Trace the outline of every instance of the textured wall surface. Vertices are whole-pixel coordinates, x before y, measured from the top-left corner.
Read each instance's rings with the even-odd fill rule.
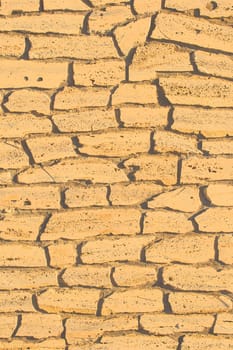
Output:
[[[0,96],[1,102],[0,125],[0,350],[233,350],[233,89],[233,0],[136,0],[129,2],[117,0],[0,0]]]

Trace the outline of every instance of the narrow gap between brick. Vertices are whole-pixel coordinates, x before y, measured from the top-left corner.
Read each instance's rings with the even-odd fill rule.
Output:
[[[125,79],[127,83],[129,80],[129,68],[132,63],[133,59],[134,56],[137,49],[136,48],[132,48],[129,52],[125,60],[126,67],[125,68]]]
[[[81,258],[82,252],[82,248],[85,243],[83,242],[77,245],[77,254],[76,265],[84,264],[83,263]]]
[[[111,270],[110,274],[110,278],[111,282],[114,287],[118,287],[118,286],[114,278],[115,268],[116,267],[112,267]]]
[[[44,220],[39,229],[39,232],[36,240],[37,242],[40,241],[41,237],[41,236],[44,232],[49,221],[52,215],[50,212],[49,214],[47,214]]]
[[[22,140],[21,145],[22,143],[22,147],[24,151],[27,155],[29,159],[29,163],[30,165],[34,165],[35,163],[35,161],[31,152],[25,140]]]
[[[59,287],[66,287],[68,286],[65,282],[63,278],[63,276],[66,270],[66,268],[63,268],[65,269],[61,269],[63,270],[59,272],[58,275],[57,280],[58,278],[58,283]]]
[[[84,19],[83,24],[83,26],[81,32],[82,34],[89,35],[89,18],[92,12],[91,10],[90,12],[88,12]]]
[[[15,337],[18,331],[21,326],[22,322],[22,315],[18,315],[17,320],[16,328],[14,330],[11,336],[11,337]]]
[[[49,313],[39,307],[37,299],[37,297],[34,293],[32,296],[32,304],[35,310],[39,312],[44,314],[48,314]]]
[[[28,37],[25,37],[25,48],[24,52],[20,58],[21,59],[25,60],[29,60],[29,52],[31,48],[32,45]]]
[[[214,250],[215,254],[214,259],[216,262],[220,262],[219,259],[219,248],[218,246],[219,238],[220,237],[216,236],[214,242]]]
[[[200,200],[203,205],[204,206],[209,207],[211,206],[211,202],[208,198],[206,192],[206,190],[208,186],[206,184],[205,186],[201,186],[199,189],[199,196]]]
[[[212,325],[209,330],[208,334],[214,334],[214,330],[217,320],[217,314],[214,315],[214,320]]]
[[[121,119],[121,113],[120,109],[115,109],[115,118],[119,128],[123,128],[124,127],[124,123]]]
[[[112,202],[110,198],[111,196],[111,187],[109,184],[106,189],[107,190],[106,193],[106,199],[110,207],[111,205],[112,207]]]
[[[182,344],[184,339],[184,335],[183,335],[179,337],[178,340],[178,345],[177,350],[181,350],[182,348]]]

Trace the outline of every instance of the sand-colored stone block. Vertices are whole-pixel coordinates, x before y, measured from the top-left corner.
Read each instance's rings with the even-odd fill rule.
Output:
[[[219,23],[215,23],[203,18],[188,16],[184,14],[174,12],[168,13],[164,13],[162,12],[156,17],[155,22],[156,26],[150,38],[157,39],[168,39],[174,41],[195,45],[206,48],[225,51],[228,52],[232,52],[232,48],[233,28],[230,26],[225,26]]]
[[[81,345],[87,343],[94,343],[104,332],[119,331],[137,330],[138,326],[138,322],[137,317],[129,315],[125,315],[106,317],[96,317],[80,315],[76,315],[68,319],[66,323],[66,337],[69,344],[76,344]],[[79,330],[77,333],[77,329]]]
[[[32,301],[32,293],[27,291],[9,290],[11,291],[1,291],[0,294],[0,312],[2,313],[6,313],[10,312],[14,313],[19,312],[32,312],[36,311],[33,306]]]
[[[187,335],[184,337],[183,346],[182,344],[183,350],[204,350],[207,349],[205,348],[222,350],[229,349],[229,350],[233,349],[233,341],[232,337],[223,336],[219,336],[217,337],[213,335],[197,335],[193,334],[195,335]]]
[[[28,337],[32,336],[33,338],[40,339],[50,337],[60,337],[63,330],[61,317],[59,315],[51,314],[32,314],[28,313],[30,314],[23,314],[22,319],[22,321],[19,329],[17,333],[17,336]]]
[[[89,185],[85,186],[76,185],[76,186],[69,187],[65,192],[65,201],[66,205],[70,208],[80,207],[99,206],[107,206],[110,204],[109,203],[107,199],[107,187],[102,185],[98,186]]]
[[[77,32],[75,36],[47,36],[29,35],[30,41],[32,46],[30,50],[29,55],[30,59],[64,58],[91,59],[111,58],[118,58],[117,50],[115,49],[113,41],[111,37],[94,35],[89,36],[83,35],[77,35]],[[59,4],[61,1],[59,0]]]
[[[0,9],[0,13],[4,15],[9,15],[13,12],[27,12],[38,11],[39,9],[39,1],[37,0],[20,0],[20,2],[16,2],[11,0],[2,0],[1,2]]]
[[[232,291],[233,289],[233,278],[232,280],[233,270],[231,269],[224,269],[218,270],[211,266],[205,266],[201,267],[184,265],[172,265],[174,266],[165,267],[163,275],[164,280],[165,284],[171,285],[175,288],[184,290],[207,291],[219,291],[223,290]]]
[[[81,146],[79,150],[80,152],[88,155],[118,157],[127,156],[131,154],[140,153],[145,153],[149,151],[150,147],[150,131],[137,129],[139,130],[110,131],[96,134],[96,133],[91,134],[87,135],[78,134],[78,139]]]
[[[90,15],[88,23],[90,32],[95,32],[103,34],[110,31],[117,25],[122,24],[129,21],[134,19],[134,17],[132,13],[129,5],[125,4],[121,6],[109,6],[102,9],[92,11],[91,15]]]
[[[75,265],[76,264],[77,256],[77,247],[75,243],[71,241],[63,241],[55,244],[52,244],[48,246],[48,250],[50,259],[50,266],[55,267],[62,267],[66,266]]]
[[[116,261],[132,261],[139,262],[141,258],[142,249],[154,240],[154,236],[137,236],[139,237],[123,238],[117,238],[113,240],[109,239],[104,239],[96,241],[89,241],[82,247],[81,258],[84,264],[102,263]]]
[[[168,99],[172,104],[195,105],[215,107],[232,107],[233,82],[219,78],[194,75],[174,75],[165,75],[159,79],[160,84],[164,90],[165,94]]]
[[[67,78],[68,74],[68,64],[65,62],[48,62],[26,61],[8,60],[2,59],[0,62],[0,73],[2,78],[0,85],[1,88],[22,88],[27,87],[50,88],[57,88],[62,85],[66,83]],[[1,23],[2,16],[0,20]]]
[[[27,186],[22,186],[18,187],[6,187],[0,188],[0,208],[7,208],[32,209],[60,209],[60,192],[57,187],[47,186],[33,186],[35,187]],[[19,228],[16,221],[17,231]],[[29,216],[27,222],[31,219]],[[25,225],[28,227],[29,222]],[[34,216],[35,220],[38,218]]]
[[[44,9],[45,11],[50,10],[64,10],[81,11],[85,11],[89,9],[88,5],[87,5],[81,0],[43,0],[44,5]]]
[[[82,107],[96,107],[107,106],[110,97],[110,93],[109,89],[105,88],[83,88],[83,89],[71,87],[65,87],[62,91],[58,92],[55,98],[54,108],[58,110],[63,110],[76,109]]]
[[[155,12],[160,10],[161,6],[161,1],[159,0],[143,0],[145,1],[139,0],[133,0],[133,6],[137,14],[142,14]]]
[[[137,209],[128,209],[127,219],[125,216],[125,210],[120,208],[98,208],[94,209],[80,209],[80,210],[55,213],[51,217],[41,238],[43,240],[52,240],[60,238],[71,239],[83,239],[88,237],[92,237],[109,234],[115,235],[119,234],[130,235],[137,234],[140,230],[139,224],[140,218],[140,211]]]
[[[143,46],[139,46],[136,50],[136,52],[133,57],[132,63],[129,67],[129,79],[132,81],[155,80],[158,76],[157,72],[164,72],[169,71],[173,72],[177,71],[178,72],[193,71],[192,64],[191,66],[190,59],[189,50],[180,47],[173,44],[162,43],[153,41]]]
[[[71,112],[60,112],[53,114],[52,118],[55,124],[61,132],[80,132],[89,131],[104,130],[110,128],[117,127],[118,125],[115,116],[114,110],[94,109],[81,111]]]
[[[226,264],[233,264],[233,235],[231,234],[227,234],[225,235],[221,235],[218,240],[219,259],[221,261]]]
[[[133,48],[137,46],[145,43],[148,36],[151,23],[151,18],[149,17],[145,17],[147,18],[141,18],[135,21],[129,23],[123,26],[120,26],[116,28],[114,32],[116,39],[117,42],[120,49],[124,55],[128,55],[129,51]]]
[[[225,55],[212,53],[201,51],[196,51],[195,54],[195,62],[197,66],[199,71],[206,74],[223,77],[229,78],[233,78],[233,60],[231,56],[227,56]],[[233,14],[233,10],[232,8],[232,12]]]
[[[233,231],[233,208],[209,208],[209,209],[205,211],[196,217],[195,219],[198,224],[199,228],[200,231],[207,232],[229,232],[229,233]]]
[[[188,264],[189,263],[207,263],[213,259],[214,259],[214,246],[215,236],[204,236],[192,235],[188,234],[186,235],[180,235],[173,237],[167,235],[161,238],[154,242],[151,246],[146,249],[145,254],[147,262],[164,263],[180,262]]]
[[[181,183],[187,184],[207,183],[210,181],[225,180],[233,180],[233,159],[229,157],[220,156],[214,157],[200,157],[192,156],[182,161]]]
[[[25,48],[25,41],[24,36],[19,34],[1,33],[0,36],[0,56],[6,56],[19,57],[23,55]],[[2,5],[0,8],[0,12],[2,15]]]
[[[24,167],[29,165],[29,161],[28,157],[24,151],[23,150],[20,142],[18,141],[12,141],[8,140],[10,141],[4,141],[0,142],[0,168],[1,168],[5,169],[10,168],[14,169]]]
[[[29,289],[44,288],[50,286],[58,286],[57,276],[58,272],[54,269],[44,268],[17,268],[13,267],[15,268],[10,268],[0,269],[0,275],[1,289],[6,290],[19,289]]]
[[[202,145],[202,149],[210,154],[229,154],[229,155],[233,153],[233,140],[231,139],[211,139],[207,140],[203,140]]]
[[[222,183],[216,183],[214,184],[209,184],[205,191],[207,197],[211,202],[213,205],[220,206],[233,206],[233,186],[232,184]]]
[[[148,211],[145,216],[143,232],[147,234],[150,233],[160,232],[181,233],[192,232],[194,229],[192,223],[189,219],[189,215],[182,213],[169,210],[156,210],[154,211]]]
[[[116,183],[111,185],[110,199],[113,205],[131,205],[140,204],[144,203],[148,199],[162,192],[163,191],[163,187],[162,186],[152,182],[148,183],[138,182],[133,182],[124,184],[118,183]]]
[[[232,302],[230,298],[224,295],[213,295],[205,293],[181,292],[170,292],[169,295],[169,302],[171,306],[173,313],[178,314],[191,314],[192,317],[194,313],[203,314],[214,313],[228,311],[232,309]]]
[[[8,111],[13,112],[30,112],[35,111],[46,115],[50,115],[50,103],[51,103],[49,95],[46,92],[37,90],[27,89],[19,89],[21,90],[16,90],[8,97],[8,101],[4,104]],[[21,115],[20,118],[18,114],[18,123],[19,123],[21,119],[25,114]],[[38,133],[39,131],[41,129],[38,129]]]
[[[71,286],[79,286],[105,288],[111,288],[112,286],[110,277],[111,271],[111,267],[95,265],[79,265],[81,266],[67,268],[65,272],[62,276],[62,278],[66,285]]]
[[[100,294],[100,290],[96,289],[86,288],[72,288],[74,289],[62,288],[52,289],[50,288],[43,292],[37,296],[37,301],[40,308],[41,309],[51,313],[64,312],[68,312],[72,313],[74,312],[84,314],[91,314],[95,315],[97,310],[97,304],[99,300]]]
[[[116,292],[105,298],[102,309],[102,315],[109,315],[118,313],[147,312],[159,312],[163,311],[162,294],[161,290],[148,288],[146,289],[135,289]]]
[[[231,109],[221,108],[206,109],[204,108],[184,106],[175,106],[173,116],[174,122],[172,125],[172,129],[182,132],[189,133],[194,133],[198,134],[200,132],[203,136],[208,137],[220,137],[230,135],[228,136],[233,136],[233,114]]]
[[[104,159],[92,157],[88,158],[84,157],[77,158],[73,159],[66,159],[56,163],[49,166],[44,166],[43,169],[40,167],[29,168],[22,172],[18,175],[18,179],[19,183],[31,184],[35,183],[48,182],[52,183],[57,182],[65,182],[69,181],[78,180],[90,181],[94,183],[111,183],[124,181],[128,181],[128,178],[126,174],[123,169],[121,169],[111,160]]]
[[[177,180],[177,169],[178,157],[174,155],[140,155],[137,157],[131,158],[123,163],[127,168],[132,169],[136,180],[144,180],[160,181],[167,185],[172,185],[176,184]]]
[[[1,252],[0,262],[0,266],[5,267],[39,267],[46,266],[47,264],[45,256],[44,249],[38,246],[26,245],[14,243],[7,243],[5,244],[1,244],[0,248]]]
[[[132,83],[134,84],[123,83],[125,84],[120,84],[116,91],[114,93],[112,97],[112,104],[113,106],[120,105],[125,103],[146,104],[156,104],[158,103],[157,90],[155,85],[145,84],[140,84]]]
[[[136,265],[129,265],[123,264],[125,265],[116,266],[116,267],[113,274],[113,278],[117,285],[123,287],[131,287],[147,285],[151,286],[155,284],[157,280],[157,273],[158,269],[156,266]]]
[[[168,113],[168,107],[156,106],[152,107],[132,106],[125,107],[120,107],[120,118],[124,126],[124,127],[147,128],[151,128],[164,127],[167,125]]]
[[[154,135],[154,139],[155,145],[154,147],[155,151],[160,152],[176,152],[188,154],[193,153],[200,153],[200,152],[197,147],[198,146],[197,142],[197,138],[194,136],[185,135],[181,134],[177,134],[172,132],[161,130],[157,130]]]
[[[224,313],[222,314],[218,314],[217,316],[217,320],[214,327],[214,334],[233,334],[232,326],[233,320],[233,314],[228,313]]]
[[[16,328],[17,322],[17,316],[15,315],[0,315],[0,337],[3,338],[9,338],[11,337],[13,333]]]

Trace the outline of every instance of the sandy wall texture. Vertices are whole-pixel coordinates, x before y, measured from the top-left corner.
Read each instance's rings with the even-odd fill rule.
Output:
[[[0,0],[0,96],[1,102],[0,125],[0,350],[233,350],[233,87],[233,0],[206,1],[202,0],[136,0],[129,2],[117,0]]]

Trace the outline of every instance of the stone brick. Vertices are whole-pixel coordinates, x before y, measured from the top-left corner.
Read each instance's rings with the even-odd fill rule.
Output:
[[[104,130],[110,128],[116,127],[118,126],[116,121],[115,116],[114,110],[94,109],[90,110],[73,112],[67,113],[69,112],[62,112],[54,114],[52,118],[54,122],[58,128],[61,132],[70,132]]]
[[[133,83],[135,84],[124,83],[126,84],[120,84],[116,91],[114,93],[112,97],[112,105],[118,105],[126,103],[147,104],[147,103],[156,104],[158,103],[157,90],[156,86],[147,84],[142,84],[144,85]]]
[[[33,312],[35,311],[32,303],[32,296],[31,292],[21,291],[12,290],[10,291],[1,291],[0,294],[0,312],[4,312],[2,313],[9,312]]]
[[[216,183],[214,184],[209,184],[205,191],[206,197],[207,195],[208,200],[210,200],[213,205],[220,206],[233,206],[233,186],[232,184],[220,183]]]
[[[95,32],[103,34],[107,32],[109,32],[117,25],[126,22],[135,18],[132,14],[131,11],[130,6],[126,4],[125,4],[121,6],[112,6],[106,7],[103,9],[96,10],[92,11],[91,15],[90,15],[88,23],[90,32]]]
[[[159,0],[143,0],[145,1],[138,0],[134,0],[133,2],[133,6],[137,14],[142,14],[154,12],[159,11],[161,7],[161,1]]]
[[[0,261],[0,266],[7,267],[5,266],[14,267],[37,267],[46,266],[47,264],[45,256],[44,249],[38,246],[32,246],[14,243],[10,244],[1,244],[0,248],[1,252]]]
[[[49,119],[42,117],[37,117],[31,114],[26,114],[20,115],[12,113],[8,114],[0,115],[0,137],[25,137],[26,135],[38,133],[50,133],[52,130],[52,125]],[[26,103],[25,99],[23,103]]]
[[[130,183],[124,184],[118,183],[112,184],[111,187],[110,199],[113,205],[131,205],[140,204],[144,202],[149,198],[162,192],[163,191],[163,187],[154,183],[132,182]]]
[[[173,313],[178,314],[191,314],[192,317],[194,313],[199,313],[199,318],[201,313],[205,314],[211,313],[228,311],[232,309],[232,301],[228,297],[224,295],[220,295],[220,296],[201,293],[194,293],[173,292],[169,294],[169,302],[171,306]]]
[[[100,263],[115,261],[140,261],[142,249],[148,244],[154,240],[154,236],[137,236],[139,237],[123,238],[119,238],[112,240],[108,239],[104,239],[96,241],[90,241],[85,244],[82,248],[81,257],[82,261],[86,264]]]
[[[231,235],[221,235],[218,240],[219,259],[221,261],[225,263],[226,264],[233,264],[233,234],[229,234]]]
[[[152,350],[156,349],[159,350],[175,350],[177,346],[177,341],[167,336],[156,336],[146,335],[138,333],[134,333],[130,334],[114,336],[106,335],[102,337],[100,344],[95,344],[90,348],[93,350],[107,350],[111,349],[118,350],[126,349],[131,350],[139,350],[143,349]],[[89,348],[84,347],[84,350],[88,350]]]
[[[30,241],[35,241],[39,233],[40,227],[44,221],[45,217],[41,215],[32,215],[34,214],[26,215],[17,215],[7,214],[1,217],[0,234],[0,238],[4,240],[8,240],[19,241],[23,240]],[[16,189],[14,186],[14,196],[16,193]],[[4,191],[4,188],[1,188],[1,191]]]
[[[15,339],[9,342],[10,341],[4,342],[6,341],[0,341],[0,350],[29,350],[27,349],[34,350],[55,350],[53,349],[60,350],[64,350],[66,344],[64,339],[59,339],[52,338],[38,342],[33,341],[31,340],[27,340]]]
[[[132,169],[135,176],[136,180],[141,180],[146,181],[144,180],[160,181],[166,185],[171,185],[176,184],[177,180],[177,169],[178,157],[174,155],[141,155],[135,158],[131,158],[123,163],[127,168]]]
[[[163,276],[165,284],[171,285],[176,288],[185,290],[216,291],[220,291],[224,290],[231,291],[233,290],[233,278],[232,280],[233,273],[233,269],[222,269],[217,270],[213,267],[209,266],[204,267],[200,267],[184,265],[172,265],[174,266],[165,267]]]
[[[2,185],[11,184],[12,182],[12,175],[10,171],[0,171],[0,185]]]
[[[216,334],[233,334],[232,326],[233,320],[233,314],[225,313],[221,314],[218,314],[217,316],[217,320],[215,324],[213,333]]]
[[[140,323],[144,330],[157,335],[169,335],[177,333],[192,332],[198,333],[200,332],[204,332],[208,329],[210,329],[213,323],[214,319],[213,315],[202,315],[198,314],[186,315],[179,315],[157,314],[143,314],[140,319]]]
[[[195,186],[183,186],[173,190],[162,193],[157,195],[148,202],[148,208],[168,208],[181,211],[188,212],[194,212],[201,208],[201,202],[199,196],[199,188]]]
[[[150,131],[146,130],[142,130],[115,130],[96,134],[96,133],[91,134],[87,135],[78,134],[78,139],[81,146],[79,150],[81,153],[100,156],[98,155],[106,156],[115,157],[127,156],[131,154],[139,153],[148,152],[150,148]]]
[[[150,285],[150,286],[154,285],[157,281],[157,273],[158,269],[156,266],[136,265],[127,265],[123,264],[125,265],[116,266],[116,267],[113,274],[113,278],[116,283],[118,286],[127,287],[132,287],[146,285]]]
[[[62,321],[60,316],[59,315],[51,314],[23,314],[22,317],[22,321],[19,329],[17,332],[17,336],[28,337],[32,337],[38,339],[50,337],[60,337],[63,330]]]
[[[198,224],[199,228],[200,231],[205,232],[232,232],[233,230],[233,208],[209,208],[209,209],[197,216],[195,219]]]
[[[43,0],[44,8],[45,11],[50,10],[64,10],[83,11],[87,10],[90,8],[81,0]]]
[[[31,138],[26,141],[29,148],[36,162],[39,163],[48,161],[56,159],[61,159],[67,157],[72,157],[76,155],[72,141],[70,137],[64,136],[48,136],[43,137]]]
[[[144,46],[140,46],[136,49],[136,53],[134,54],[132,63],[129,67],[129,78],[131,81],[154,80],[158,77],[157,72],[169,71],[174,72],[178,72],[193,71],[192,64],[191,66],[190,59],[189,50],[183,48],[172,44],[163,43],[159,42],[151,42]]]
[[[211,181],[224,180],[222,179],[229,180],[233,180],[233,158],[229,158],[221,156],[213,157],[199,157],[193,156],[182,161],[182,165],[181,182],[190,184],[195,183],[201,183]]]
[[[190,153],[202,153],[198,150],[197,145],[197,140],[195,136],[193,136],[178,134],[168,131],[161,130],[157,130],[154,135],[154,139],[155,145],[154,147],[156,152],[169,152]]]
[[[66,266],[75,265],[76,264],[77,256],[77,249],[76,244],[71,241],[71,242],[63,241],[65,242],[59,242],[48,246],[49,255],[50,259],[50,266],[55,267],[62,267]]]
[[[157,39],[168,39],[174,41],[190,44],[196,45],[200,47],[211,48],[228,52],[232,53],[232,48],[233,28],[219,23],[214,23],[203,18],[195,17],[188,16],[184,14],[172,12],[173,13],[161,13],[157,16],[155,20],[156,24],[155,29],[152,34],[150,38]]]
[[[228,350],[232,350],[233,348],[233,338],[231,337],[223,336],[219,336],[217,337],[213,335],[198,335],[192,334],[194,335],[186,335],[184,338],[182,345],[182,350],[202,350],[209,349]]]
[[[20,0],[20,2],[16,2],[11,0],[1,0],[0,11],[0,13],[5,15],[12,14],[12,12],[26,12],[39,11],[39,1],[37,0]]]
[[[80,34],[83,26],[83,22],[85,17],[85,13],[77,13],[73,12],[61,13],[43,13],[33,15],[29,15],[6,17],[0,17],[0,26],[6,31],[17,31],[37,33],[48,33],[75,34]]]
[[[4,33],[0,33],[0,56],[8,56],[19,57],[23,55],[25,48],[25,39],[23,35],[18,34]],[[2,13],[1,8],[0,9],[0,13]]]
[[[8,98],[8,100],[4,105],[7,109],[8,111],[13,112],[27,112],[36,111],[36,112],[48,115],[50,114],[50,98],[49,96],[46,92],[37,90],[20,89],[22,90],[17,90],[12,93]],[[19,122],[24,115],[18,116]]]
[[[97,310],[97,305],[99,300],[100,294],[100,290],[96,289],[80,288],[67,289],[67,288],[52,289],[50,288],[43,292],[37,296],[37,301],[40,309],[50,312],[56,313],[59,312],[65,312],[87,314],[91,314],[95,315]]]
[[[165,75],[159,79],[160,84],[164,90],[165,94],[169,101],[173,104],[196,105],[208,106],[215,107],[232,107],[233,105],[232,99],[233,89],[233,81],[224,80],[219,78],[194,75],[174,75]]]
[[[6,187],[0,188],[0,208],[8,208],[31,209],[60,209],[60,192],[58,188],[50,186],[39,186],[31,187],[21,186],[19,187]],[[18,232],[19,228],[16,223]],[[39,217],[35,217],[35,219],[39,219]],[[26,224],[27,228],[29,223]],[[4,220],[3,223],[4,226]],[[38,231],[38,225],[37,228]]]
[[[66,159],[59,162],[50,166],[44,166],[43,169],[40,167],[35,168],[30,168],[22,172],[18,176],[18,181],[21,183],[31,184],[35,183],[48,182],[63,182],[75,180],[83,180],[90,181],[94,183],[111,183],[124,181],[128,181],[128,178],[123,169],[118,168],[116,164],[110,160],[91,157],[91,158],[82,157],[74,159]]]
[[[102,266],[96,265],[80,265],[80,266],[68,268],[62,276],[62,278],[66,285],[71,286],[80,286],[106,288],[111,288],[112,286],[110,278],[111,271],[111,267]]]
[[[200,15],[202,16],[215,17],[227,17],[233,15],[233,8],[231,0],[222,0],[217,2],[217,6],[216,7],[214,2],[208,1],[208,2],[200,0],[196,0],[191,2],[190,3],[184,0],[166,0],[165,4],[167,8],[170,8],[175,9],[179,11],[188,11],[197,9],[200,11]]]
[[[175,261],[185,263],[205,263],[210,261],[214,259],[214,246],[215,236],[206,236],[192,235],[188,234],[186,235],[171,237],[169,235],[165,235],[164,237],[157,240],[151,246],[147,248],[145,253],[146,257],[146,261],[158,263],[171,263]]]
[[[53,215],[50,219],[41,238],[43,240],[54,240],[59,238],[72,239],[82,239],[88,237],[92,237],[109,234],[115,235],[119,234],[130,235],[137,234],[140,230],[139,223],[141,214],[139,210],[129,208],[127,211],[127,217],[125,217],[125,209],[117,208],[102,208],[100,209],[82,209],[74,211],[55,213]]]
[[[203,140],[202,143],[202,148],[205,152],[206,151],[211,154],[232,154],[233,152],[233,140],[231,139],[211,139],[209,140]]]
[[[15,315],[0,315],[0,338],[10,338],[12,335],[16,327],[17,323],[17,316]]]
[[[104,332],[119,331],[137,330],[138,326],[138,322],[137,317],[129,315],[125,315],[106,317],[97,317],[79,315],[69,318],[66,322],[66,337],[69,344],[77,344],[81,345],[87,343],[94,343]]]
[[[233,78],[233,60],[231,56],[221,55],[222,54],[217,54],[201,51],[196,51],[195,54],[195,62],[200,72],[216,76],[219,76],[229,78]],[[232,14],[233,12],[233,6],[232,8]]]
[[[102,315],[109,315],[119,313],[146,312],[159,312],[163,311],[162,292],[158,289],[147,288],[149,289],[134,289],[115,292],[109,296],[104,299],[102,310]]]
[[[84,89],[69,87],[65,87],[62,91],[58,92],[55,97],[54,108],[60,110],[65,110],[74,109],[82,107],[96,107],[107,106],[110,95],[109,89],[105,88],[82,88]]]
[[[68,72],[68,64],[65,62],[42,62],[26,60],[20,60],[22,61],[14,60],[8,60],[2,59],[0,62],[0,72],[2,79],[0,85],[1,88],[18,88],[29,87],[52,88],[57,88],[62,85],[66,83]],[[17,18],[24,18],[22,17],[14,17]],[[2,16],[0,19],[0,24],[1,22]]]
[[[142,18],[127,24],[126,25],[117,27],[114,32],[116,39],[121,51],[126,55],[128,54],[130,49],[146,42],[147,36],[149,33],[149,31],[151,23],[151,19],[152,18],[148,17],[146,18]]]
[[[153,128],[161,126],[165,126],[167,125],[168,113],[168,107],[156,106],[152,108],[148,107],[140,107],[129,106],[125,107],[121,107],[120,112],[120,118],[124,126],[124,127]]]
[[[0,269],[0,276],[1,288],[2,290],[17,289],[28,289],[43,288],[49,286],[57,286],[57,271],[53,269],[45,268],[24,268],[19,269],[20,268],[10,268]]]
[[[118,84],[125,79],[125,62],[122,60],[105,60],[103,61],[98,61],[85,63],[79,62],[74,62],[74,79],[75,85],[92,86],[98,85],[99,86],[112,86]]]
[[[189,219],[188,215],[183,213],[166,210],[158,210],[154,211],[147,211],[144,222],[144,227],[143,232],[147,234],[150,233],[161,232],[180,233],[193,232],[193,227],[192,223]]]
[[[117,51],[115,48],[113,41],[111,37],[93,35],[87,36],[88,35],[62,36],[40,36],[28,35],[32,46],[29,52],[30,59],[64,58],[92,59],[95,58],[95,59],[108,58],[114,58],[118,57]],[[59,0],[59,4],[61,1]]]
[[[72,208],[79,207],[100,206],[108,206],[109,204],[107,200],[107,187],[105,186],[96,186],[90,185],[82,186],[78,185],[80,186],[73,186],[68,188],[65,192],[65,202],[68,207]]]
[[[198,134],[199,132],[206,137],[210,137],[233,136],[233,114],[231,109],[221,108],[215,109],[195,108],[187,106],[186,107],[180,106],[175,106],[173,116],[174,122],[172,126],[172,129],[188,133],[194,133]]]
[[[28,157],[24,151],[23,150],[19,141],[3,141],[1,142],[0,143],[0,168],[6,169],[9,168],[19,168],[24,167],[29,165],[29,161]]]

